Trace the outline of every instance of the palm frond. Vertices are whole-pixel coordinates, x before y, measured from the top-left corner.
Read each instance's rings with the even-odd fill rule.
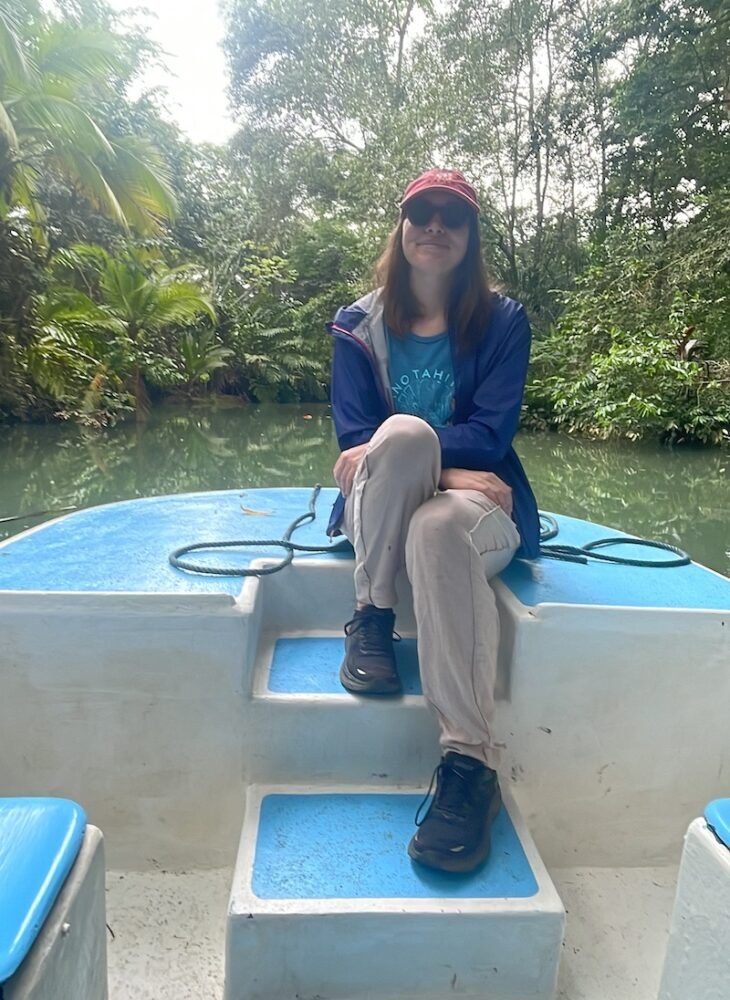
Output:
[[[109,181],[115,192],[129,225],[141,232],[155,232],[159,230],[161,221],[173,219],[177,213],[177,201],[168,172],[157,150],[149,143],[137,137],[115,137],[112,142],[114,157],[113,170],[109,170]]]
[[[123,227],[127,227],[127,220],[114,192],[98,165],[92,158],[79,150],[72,147],[54,150],[48,158],[49,165],[53,166],[77,187],[80,193],[99,211]]]
[[[4,105],[0,101],[0,139],[4,140],[10,150],[17,150],[18,146],[18,140],[13,123]]]
[[[82,331],[73,331],[67,328],[50,326],[44,330],[43,335],[36,342],[36,347],[42,352],[49,355],[52,351],[65,352],[70,356],[95,364],[97,363],[94,340]]]
[[[54,272],[64,271],[98,275],[102,272],[111,258],[107,251],[102,247],[94,244],[78,243],[66,248],[62,248],[55,253],[52,262]]]
[[[188,324],[205,314],[215,324],[217,316],[213,305],[197,284],[190,282],[178,281],[158,288],[157,301],[153,320],[155,328],[161,328],[169,325]]]
[[[89,331],[74,329],[50,321],[42,327],[42,334],[28,349],[29,368],[37,382],[59,400],[72,393],[80,391],[88,382],[92,372],[101,364],[96,342]]]
[[[145,318],[145,312],[149,299],[149,291],[144,274],[127,260],[118,260],[110,257],[100,277],[100,289],[110,307],[128,319],[138,322]]]
[[[119,55],[118,44],[109,33],[93,28],[83,28],[56,20],[48,24],[37,41],[37,61],[40,72],[56,79],[75,82],[91,82],[97,87],[123,70],[123,61]]]
[[[225,367],[227,358],[232,355],[233,351],[216,343],[214,333],[210,330],[206,330],[196,336],[190,332],[184,333],[180,340],[180,352],[183,364],[184,373],[190,383],[220,368]]]
[[[36,73],[35,67],[25,50],[21,38],[18,22],[14,12],[5,1],[0,6],[0,67],[2,71],[2,76],[8,79],[13,79],[21,83],[30,83]]]
[[[127,335],[127,325],[115,312],[106,305],[97,304],[84,292],[74,288],[60,286],[36,302],[36,315],[41,329],[46,333],[64,331],[74,338],[84,334],[93,335],[98,332],[107,332],[122,336]]]
[[[114,160],[114,150],[101,129],[89,114],[73,101],[68,88],[59,83],[44,82],[43,90],[28,91],[13,102],[13,118],[18,135],[26,133],[42,137],[50,149],[71,146],[92,156],[104,155]]]
[[[41,203],[36,196],[36,191],[38,180],[38,172],[31,164],[22,164],[15,167],[12,179],[10,205],[14,206],[21,205],[27,213],[32,225],[34,234],[42,246],[45,241],[43,226],[45,222],[45,214]]]

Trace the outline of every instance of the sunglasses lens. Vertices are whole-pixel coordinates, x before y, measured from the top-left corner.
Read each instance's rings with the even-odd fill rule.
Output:
[[[419,226],[426,226],[437,213],[445,227],[451,229],[459,228],[467,221],[470,211],[469,207],[464,201],[453,201],[444,206],[438,206],[433,204],[426,199],[420,198],[415,198],[405,206],[404,213],[406,218],[413,224]]]
[[[454,202],[448,204],[440,210],[441,219],[444,225],[448,228],[459,228],[467,221],[469,210],[468,206],[462,201]]]
[[[412,224],[420,226],[424,226],[429,223],[435,213],[435,207],[429,202],[424,199],[415,199],[409,202],[405,209],[405,215]]]

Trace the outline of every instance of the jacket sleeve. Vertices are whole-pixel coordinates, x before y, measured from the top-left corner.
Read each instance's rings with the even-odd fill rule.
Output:
[[[443,468],[465,468],[488,469],[491,464],[501,461],[509,451],[518,426],[530,352],[531,332],[525,309],[521,305],[515,313],[486,375],[477,386],[474,397],[474,409],[466,422],[435,429],[441,443]]]
[[[356,343],[337,337],[334,341],[331,386],[331,400],[334,423],[340,449],[344,450],[368,442],[384,419],[383,405],[373,369],[365,350]]]

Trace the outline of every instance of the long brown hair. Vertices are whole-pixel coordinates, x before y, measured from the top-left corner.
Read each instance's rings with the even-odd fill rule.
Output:
[[[466,254],[453,274],[448,307],[448,324],[454,331],[458,353],[465,353],[476,347],[486,331],[492,294],[481,252],[481,241],[476,213],[470,213]],[[390,236],[385,250],[376,264],[374,278],[377,286],[382,286],[382,296],[385,324],[397,335],[403,335],[409,331],[414,320],[419,318],[420,310],[409,285],[410,266],[402,249],[403,216]]]

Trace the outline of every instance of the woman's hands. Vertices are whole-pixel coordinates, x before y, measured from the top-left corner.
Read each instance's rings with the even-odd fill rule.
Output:
[[[475,490],[483,494],[511,516],[513,504],[511,488],[493,473],[482,471],[451,468],[442,471],[439,487],[444,490],[449,489]],[[343,496],[347,497],[351,491],[354,478],[360,463],[368,447],[368,442],[345,450],[341,453],[333,469],[333,476]]]
[[[368,447],[368,442],[343,451],[340,455],[333,469],[333,475],[336,483],[343,495],[347,497],[351,490],[354,477],[360,462]]]
[[[462,489],[475,490],[483,494],[504,510],[506,514],[511,516],[513,504],[511,488],[493,473],[482,471],[451,468],[443,470],[439,484],[441,489]]]

